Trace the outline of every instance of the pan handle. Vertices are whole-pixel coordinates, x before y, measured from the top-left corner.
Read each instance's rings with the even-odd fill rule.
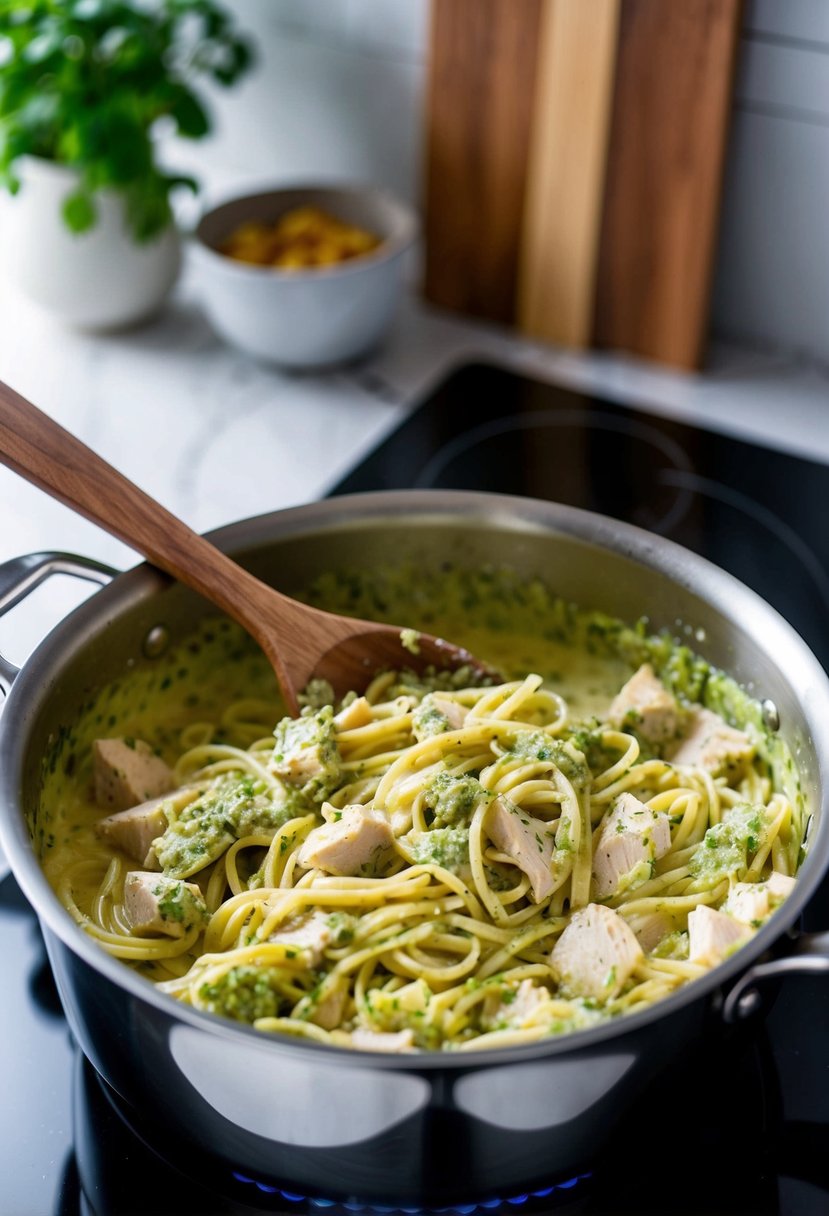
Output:
[[[62,574],[78,577],[102,586],[107,585],[120,571],[90,558],[59,552],[41,552],[12,559],[0,565],[0,618],[51,575]],[[0,690],[7,695],[19,670],[15,665],[0,655]]]
[[[732,1024],[750,1017],[758,1011],[762,1004],[761,987],[764,983],[794,975],[815,974],[829,974],[829,931],[802,934],[793,940],[790,952],[783,957],[752,966],[739,978],[726,997],[722,1009],[722,1016],[726,1022]]]

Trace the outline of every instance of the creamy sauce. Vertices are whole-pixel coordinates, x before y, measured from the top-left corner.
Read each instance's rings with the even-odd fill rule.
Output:
[[[531,634],[509,635],[499,632],[467,628],[461,643],[474,654],[483,658],[507,678],[516,679],[534,671],[544,677],[546,683],[567,700],[574,717],[586,718],[603,714],[613,696],[632,672],[630,665],[620,659],[592,654],[584,649],[558,641],[544,640]],[[454,640],[457,635],[446,633]]]
[[[102,814],[93,797],[91,743],[101,737],[132,737],[145,740],[171,766],[182,752],[182,732],[198,723],[212,724],[214,739],[238,739],[238,729],[221,723],[228,705],[245,697],[263,702],[255,718],[275,723],[284,712],[271,667],[238,625],[222,620],[208,620],[184,643],[150,666],[128,672],[122,679],[102,689],[80,718],[54,742],[52,754],[46,757],[38,829],[38,841],[45,872],[53,883],[68,863],[85,857],[103,860],[110,855],[93,831]]]

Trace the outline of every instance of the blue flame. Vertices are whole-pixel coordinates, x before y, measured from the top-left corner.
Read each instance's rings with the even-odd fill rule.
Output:
[[[531,1200],[548,1198],[558,1191],[568,1191],[591,1176],[590,1172],[577,1175],[570,1179],[550,1185],[541,1189],[503,1198],[494,1198],[466,1204],[458,1204],[437,1208],[409,1206],[388,1206],[351,1201],[341,1202],[326,1198],[310,1197],[278,1187],[233,1171],[233,1178],[239,1182],[254,1187],[264,1194],[275,1195],[292,1204],[306,1204],[315,1209],[337,1208],[351,1213],[372,1213],[378,1216],[471,1216],[475,1212],[500,1208],[505,1205],[521,1207]]]

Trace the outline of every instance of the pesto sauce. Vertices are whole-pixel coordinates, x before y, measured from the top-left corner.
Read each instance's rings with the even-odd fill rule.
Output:
[[[159,914],[163,920],[178,923],[187,928],[207,921],[208,915],[203,899],[195,894],[181,881],[173,881],[160,874],[152,890],[153,895],[157,898]]]
[[[348,944],[353,940],[358,920],[357,916],[341,911],[337,911],[328,914],[326,922],[328,928],[331,933],[331,941],[334,946],[340,946]]]
[[[414,711],[413,718],[413,728],[417,739],[421,740],[447,732],[449,728],[449,721],[447,716],[427,695]]]
[[[276,967],[244,965],[233,967],[214,983],[203,985],[199,991],[200,1000],[208,1011],[243,1022],[252,1023],[260,1018],[275,1017],[290,1009],[294,999],[284,990],[285,974]]]
[[[200,797],[184,806],[172,819],[163,835],[155,845],[156,856],[165,873],[173,877],[184,878],[199,871],[220,856],[236,839],[259,832],[277,829],[295,815],[310,806],[298,792],[274,800],[250,777],[232,774],[222,777]]]
[[[550,762],[578,789],[584,788],[590,784],[592,776],[584,755],[572,742],[552,738],[542,731],[529,733],[525,732],[520,735],[506,756],[528,761]]]
[[[328,703],[315,711],[309,707],[305,708],[299,718],[284,717],[275,728],[274,760],[277,767],[277,772],[281,772],[280,765],[285,764],[286,779],[299,788],[303,796],[312,801],[321,802],[339,785],[342,773],[342,764],[336,740],[332,706]],[[315,756],[317,771],[305,781],[302,766],[304,756],[311,753]]]
[[[688,863],[688,867],[693,877],[706,885],[713,886],[727,877],[734,876],[742,877],[747,869],[750,855],[756,852],[763,841],[766,824],[763,808],[742,802],[730,809],[723,821],[707,830],[702,840],[696,847]]]
[[[436,827],[451,826],[461,824],[468,825],[476,807],[483,799],[489,800],[492,796],[481,784],[477,778],[467,774],[455,775],[447,771],[436,774],[425,795],[426,805],[434,812],[434,823]]]
[[[456,874],[470,865],[469,848],[469,829],[462,826],[449,827],[435,828],[420,834],[413,842],[413,852],[416,862],[436,864]]]

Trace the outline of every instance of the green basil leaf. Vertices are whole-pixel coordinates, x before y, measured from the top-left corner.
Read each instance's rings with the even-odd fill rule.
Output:
[[[82,233],[92,228],[96,221],[97,215],[95,205],[91,197],[81,189],[65,197],[62,207],[62,213],[65,221],[70,230],[76,233]]]

